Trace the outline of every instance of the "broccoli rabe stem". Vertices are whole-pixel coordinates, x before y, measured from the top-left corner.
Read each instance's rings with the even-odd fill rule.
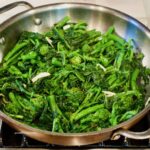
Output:
[[[55,100],[55,96],[51,94],[52,95],[48,96],[48,99],[52,110],[53,116],[53,122],[52,131],[57,132],[63,132],[63,130],[61,124],[60,119],[63,119],[67,121],[67,120],[59,108]]]
[[[62,113],[57,104],[55,100],[55,96],[54,95],[50,95],[48,98],[50,104],[54,117],[58,115],[62,115]]]
[[[16,46],[10,51],[9,52],[4,58],[4,61],[6,61],[16,53],[21,49],[27,45],[28,45],[29,41],[23,41],[25,42],[17,43]]]
[[[17,103],[15,96],[13,92],[10,92],[9,94],[9,98],[14,104],[18,104]]]
[[[4,61],[3,66],[9,67],[10,63],[11,65],[15,63],[16,63],[17,59],[20,55],[22,52],[23,51],[19,51],[19,52],[15,54],[11,57],[5,62]]]
[[[138,76],[140,72],[140,71],[137,67],[133,72],[131,78],[131,84],[132,90],[138,90],[137,82]]]
[[[96,105],[85,109],[81,111],[71,118],[72,123],[73,121],[77,121],[81,118],[82,118],[91,113],[95,112],[100,109],[103,108],[104,108],[104,104],[99,104],[101,105]]]
[[[56,27],[60,28],[67,24],[67,22],[71,19],[69,18],[71,17],[67,16],[65,17],[56,24]]]

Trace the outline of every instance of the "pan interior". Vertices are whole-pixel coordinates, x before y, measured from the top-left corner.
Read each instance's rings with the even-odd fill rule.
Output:
[[[88,27],[92,29],[96,29],[105,32],[112,24],[115,28],[118,35],[125,39],[134,39],[135,43],[135,46],[143,52],[145,56],[143,62],[144,66],[150,67],[150,60],[149,62],[150,53],[149,49],[150,45],[149,38],[150,40],[150,34],[147,28],[145,28],[142,24],[138,22],[134,19],[130,17],[113,10],[107,8],[94,6],[90,5],[80,4],[57,4],[59,5],[48,6],[36,8],[27,12],[12,18],[5,22],[5,23],[1,25],[0,30],[0,35],[1,41],[6,40],[3,42],[1,42],[0,47],[1,51],[0,52],[0,61],[2,61],[3,55],[5,55],[8,51],[8,50],[12,48],[14,44],[17,40],[21,32],[26,30],[28,31],[39,32],[43,32],[48,31],[50,27],[61,19],[66,16],[70,16],[71,20],[74,22],[76,22],[80,20],[84,21],[88,23]],[[40,20],[40,23],[37,22]]]
[[[50,27],[61,19],[66,16],[70,16],[71,20],[75,22],[79,21],[80,20],[87,22],[88,25],[90,29],[96,29],[105,32],[110,26],[114,26],[118,35],[127,40],[130,39],[134,39],[136,49],[137,49],[138,52],[139,50],[143,52],[145,56],[143,60],[143,64],[147,67],[150,67],[150,49],[149,51],[150,45],[150,34],[147,28],[140,23],[134,19],[130,17],[116,11],[107,8],[81,4],[57,4],[59,5],[48,6],[36,8],[25,13],[23,13],[12,18],[8,21],[3,24],[2,25],[0,29],[0,38],[5,40],[0,45],[0,61],[1,63],[3,57],[13,46],[16,42],[18,38],[23,31],[42,32],[48,31]],[[149,97],[150,89],[150,85],[148,85],[147,88],[147,97]],[[38,22],[39,19],[40,23],[36,23]]]

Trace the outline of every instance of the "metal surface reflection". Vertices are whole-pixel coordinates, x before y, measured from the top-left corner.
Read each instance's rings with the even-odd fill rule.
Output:
[[[30,31],[38,32],[42,32],[46,31],[55,23],[61,19],[65,16],[69,15],[72,21],[77,21],[82,20],[88,23],[89,27],[97,29],[103,32],[107,30],[109,26],[114,26],[118,35],[128,40],[128,38],[133,38],[135,42],[142,51],[145,56],[143,63],[148,67],[150,67],[150,49],[149,51],[150,45],[150,31],[143,25],[139,22],[133,18],[118,11],[105,7],[95,5],[74,3],[64,3],[60,4],[56,4],[43,6],[32,9],[19,14],[11,18],[2,24],[0,26],[0,37],[5,37],[5,45],[0,44],[0,61],[2,61],[2,57],[8,52],[8,50],[12,48],[14,44],[17,40],[21,32],[25,30]],[[116,126],[109,128],[96,132],[73,134],[58,133],[54,133],[33,128],[27,125],[25,125],[9,117],[5,113],[0,112],[0,116],[6,123],[11,125],[14,128],[21,132],[23,132],[30,137],[48,143],[52,143],[62,145],[83,145],[90,144],[109,139],[114,131],[120,128],[127,129],[131,127],[143,118],[145,114],[149,112],[150,108],[148,105],[146,108],[137,115],[131,119]],[[42,24],[38,26],[34,24],[34,18],[41,18]],[[33,134],[29,134],[32,132]]]

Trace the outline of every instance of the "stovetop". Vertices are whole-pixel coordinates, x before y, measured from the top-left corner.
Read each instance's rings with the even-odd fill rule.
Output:
[[[119,140],[113,141],[110,140],[102,142],[95,144],[83,146],[70,147],[60,146],[52,144],[48,144],[37,141],[30,138],[16,131],[9,126],[3,122],[2,122],[0,138],[0,148],[4,148],[5,150],[10,148],[17,149],[17,148],[22,149],[35,149],[39,148],[50,149],[50,150],[55,149],[111,149],[123,149],[121,148],[128,149],[150,149],[150,139],[142,140],[136,140],[130,139],[123,137],[122,136]],[[147,115],[138,123],[132,128],[129,130],[133,131],[137,131],[138,132],[143,131],[149,128],[150,128],[150,113]]]

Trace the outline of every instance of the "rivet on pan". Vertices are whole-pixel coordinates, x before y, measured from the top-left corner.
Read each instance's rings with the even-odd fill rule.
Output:
[[[6,38],[2,37],[0,39],[0,44],[4,44],[5,43],[5,39]]]
[[[42,22],[43,21],[39,18],[35,18],[34,21],[34,22],[36,25],[40,25]]]

